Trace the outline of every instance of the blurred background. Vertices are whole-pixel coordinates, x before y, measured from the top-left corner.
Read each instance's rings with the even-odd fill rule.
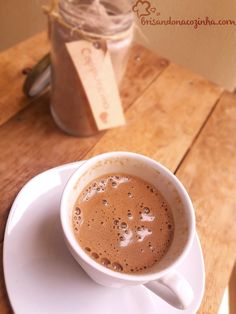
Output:
[[[41,9],[42,5],[49,2],[46,0],[10,0],[6,1],[0,1],[0,52],[10,47],[39,32],[44,30],[46,27],[46,19]]]
[[[236,25],[227,26],[201,27],[197,30],[189,26],[143,26],[137,19],[137,26],[144,35],[137,34],[137,40],[160,55],[188,68],[227,89],[233,91],[236,86]],[[42,5],[49,2],[46,0],[10,0],[6,1],[0,1],[0,52],[5,50],[14,45],[37,33],[47,28],[46,19],[41,9]],[[172,19],[202,18],[209,17],[217,19],[222,18],[236,20],[236,0],[207,0],[209,1],[201,0],[196,1],[192,0],[181,0],[178,5],[171,0],[150,0],[151,4],[161,13],[160,17],[165,18],[172,17]]]

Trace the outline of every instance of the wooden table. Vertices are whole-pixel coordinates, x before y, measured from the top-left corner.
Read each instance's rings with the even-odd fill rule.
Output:
[[[134,45],[127,73],[122,85],[121,93],[127,121],[126,126],[111,130],[89,138],[75,138],[66,135],[55,126],[49,111],[49,97],[47,93],[33,101],[26,100],[21,91],[23,79],[22,69],[30,67],[49,49],[45,34],[40,34],[0,54],[0,138],[0,181],[1,191],[0,214],[0,243],[2,252],[5,225],[12,202],[19,191],[26,182],[35,175],[52,167],[71,162],[84,159],[103,152],[121,150],[136,152],[147,155],[162,163],[174,172],[185,185],[192,199],[196,211],[197,229],[203,248],[206,270],[206,291],[199,314],[213,314],[217,313],[224,291],[228,283],[236,255],[236,182],[235,178],[236,160],[236,96],[227,92],[203,78],[181,67],[155,55],[138,45]],[[4,286],[3,270],[1,264],[0,287],[0,314],[11,312]]]

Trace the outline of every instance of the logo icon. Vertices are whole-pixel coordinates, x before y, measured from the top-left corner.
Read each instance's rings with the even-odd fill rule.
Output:
[[[195,17],[186,19],[180,18],[174,18],[170,15],[166,18],[161,17],[162,14],[157,6],[153,4],[154,0],[135,0],[134,4],[132,8],[133,11],[137,16],[141,25],[148,26],[156,26],[160,25],[171,26],[190,26],[197,30],[201,26],[217,26],[236,25],[236,20],[230,19],[220,19],[216,20],[207,16],[205,18],[199,17]]]
[[[133,10],[137,15],[140,18],[144,16],[147,16],[151,14],[151,5],[149,1],[145,0],[146,1],[138,0],[134,6],[133,5]]]

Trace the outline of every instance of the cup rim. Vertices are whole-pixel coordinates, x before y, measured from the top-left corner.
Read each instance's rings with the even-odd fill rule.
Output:
[[[67,182],[62,195],[60,207],[60,219],[63,232],[70,247],[76,255],[84,261],[84,262],[105,275],[107,275],[116,279],[136,282],[140,281],[147,282],[155,280],[162,277],[172,269],[175,269],[187,255],[192,245],[195,234],[195,215],[193,206],[190,198],[185,188],[178,178],[167,168],[158,162],[144,155],[130,152],[109,152],[94,156],[81,164],[77,170],[72,175]],[[175,185],[179,193],[181,193],[185,200],[189,215],[189,234],[187,242],[181,254],[168,266],[164,269],[158,272],[136,274],[138,273],[131,274],[116,272],[103,266],[94,260],[81,248],[74,235],[71,227],[67,222],[66,216],[71,208],[67,209],[66,202],[67,198],[71,191],[71,190],[78,180],[81,174],[83,173],[97,162],[106,159],[113,158],[115,157],[126,157],[135,158],[150,163],[166,174],[166,177],[171,179],[171,183]]]

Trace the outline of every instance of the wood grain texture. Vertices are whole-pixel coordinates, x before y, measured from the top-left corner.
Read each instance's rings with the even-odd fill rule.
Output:
[[[12,314],[12,311],[8,299],[5,287],[4,277],[3,270],[3,255],[2,257],[3,249],[3,245],[1,242],[0,247],[0,313],[3,314]]]
[[[49,50],[49,45],[46,34],[45,32],[39,34],[1,53],[0,54],[0,125],[1,125],[18,112],[27,106],[31,101],[25,97],[22,91],[22,88],[25,77],[22,72],[23,69],[33,67]]]
[[[49,111],[49,95],[45,94],[31,103],[30,107],[20,113],[0,128],[0,170],[1,176],[0,180],[2,193],[0,208],[0,241],[3,241],[3,233],[7,217],[11,204],[20,188],[31,178],[38,173],[45,170],[58,165],[78,160],[84,157],[89,150],[93,147],[104,134],[104,132],[96,136],[88,138],[76,138],[68,136],[60,131],[55,125]],[[135,45],[132,52],[126,76],[121,87],[121,92],[124,108],[128,108],[137,96],[142,94],[147,87],[153,82],[168,64],[166,60],[159,58],[139,45]],[[139,55],[139,61],[136,60]]]
[[[236,313],[236,263],[235,265],[230,278],[229,287],[229,305],[230,313]]]
[[[162,74],[129,109],[126,114],[127,120],[127,125],[117,130],[109,130],[85,158],[104,152],[120,150],[138,152],[151,157],[159,161],[168,167],[173,171],[175,171],[182,158],[191,145],[195,137],[222,93],[221,88],[217,87],[198,76],[176,65],[171,64]]]
[[[49,168],[65,163],[82,159],[104,134],[104,132],[96,136],[88,138],[74,138],[66,135],[59,130],[55,125],[51,117],[49,110],[49,94],[44,94],[40,98],[33,101],[30,107],[22,111],[7,123],[0,127],[0,174],[1,192],[0,219],[0,241],[3,241],[3,234],[7,218],[12,202],[22,186],[31,178],[35,175]],[[168,61],[155,55],[142,47],[135,44],[132,50],[126,75],[122,83],[121,90],[122,100],[124,108],[127,109],[145,90],[160,74],[168,65]],[[2,264],[0,264],[0,314],[12,313],[8,300],[4,284]],[[0,251],[2,255],[2,245],[1,243]],[[21,106],[17,106],[18,111]],[[13,114],[14,110],[9,113]]]
[[[235,178],[236,160],[236,96],[228,94],[224,94],[202,132],[178,171],[177,175],[187,188],[193,201],[197,217],[197,227],[200,237],[204,254],[206,270],[206,288],[204,300],[199,313],[204,314],[217,313],[223,294],[224,290],[228,284],[229,280],[236,258],[236,193],[236,182]]]
[[[22,186],[32,177],[42,171],[58,165],[83,159],[102,152],[118,150],[127,150],[145,154],[161,162],[174,172],[178,169],[178,175],[188,188],[193,199],[197,212],[198,226],[206,260],[207,280],[207,286],[206,297],[200,314],[215,314],[224,287],[232,269],[233,252],[235,239],[233,228],[233,200],[229,200],[235,184],[232,180],[235,152],[235,98],[226,93],[215,109],[216,104],[222,94],[222,89],[208,82],[204,79],[176,65],[168,65],[167,61],[155,56],[140,46],[135,45],[132,50],[131,57],[126,77],[121,88],[122,97],[127,119],[127,125],[122,127],[105,132],[89,138],[76,138],[65,135],[55,126],[49,111],[49,94],[44,94],[27,108],[19,113],[6,123],[0,127],[0,174],[1,193],[0,216],[0,241],[3,241],[3,234],[8,213],[12,202]],[[10,309],[3,290],[0,294],[0,314],[9,313]],[[11,99],[16,94],[10,94],[8,103],[19,108],[20,98]],[[220,166],[212,175],[214,168],[214,163]],[[2,274],[0,274],[0,288],[4,287],[2,283]],[[209,230],[208,222],[215,227]],[[218,190],[220,182],[225,184]],[[218,230],[222,230],[223,238]],[[216,208],[217,203],[222,205]]]
[[[23,83],[26,77],[22,72],[23,69],[28,68],[32,68],[50,49],[50,44],[45,31],[1,53],[0,54],[0,126],[21,110],[28,106],[33,101],[25,96],[22,91]],[[154,54],[143,48],[139,44],[134,44],[126,77],[122,84],[123,98],[128,102],[132,101],[137,94],[142,91],[146,84],[156,77],[160,71],[168,65],[168,61],[162,58],[158,58]],[[130,89],[130,83],[135,76],[136,80],[136,84]],[[141,82],[143,84],[137,84]]]

